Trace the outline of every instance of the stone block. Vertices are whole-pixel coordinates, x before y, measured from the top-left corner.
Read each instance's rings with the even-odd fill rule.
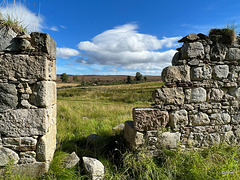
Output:
[[[149,107],[150,108],[134,108],[132,112],[133,112],[133,118],[134,126],[137,131],[145,131],[156,130],[167,125],[169,121],[169,116],[167,111],[161,111],[161,110],[157,108],[153,108]]]
[[[3,54],[1,55],[0,56],[0,65],[1,63],[0,70],[0,79],[15,79],[19,80],[23,79],[30,80],[56,80],[56,62],[51,61],[45,56],[37,56],[21,55],[7,54]]]
[[[104,166],[101,162],[94,158],[87,157],[83,157],[83,162],[85,170],[89,175],[91,178],[91,180],[100,180],[104,178],[104,172],[105,174]]]
[[[39,139],[38,142],[36,151],[36,155],[38,160],[44,162],[51,161],[53,157],[56,147],[56,125],[54,125],[50,127],[48,132]]]
[[[191,70],[191,80],[207,80],[212,78],[212,70],[211,66],[207,65],[203,65],[205,66],[197,67],[192,67]]]
[[[230,131],[225,133],[223,138],[223,142],[227,143],[229,145],[236,145],[237,141],[236,137],[233,132],[234,131]]]
[[[224,60],[227,53],[228,48],[222,44],[218,44],[218,43],[211,48],[210,57],[211,60],[221,61]]]
[[[210,124],[210,120],[207,114],[205,113],[200,112],[197,114],[193,115],[189,115],[190,124],[196,126],[208,125]]]
[[[203,59],[204,55],[204,48],[202,44],[203,43],[197,42],[191,42],[193,43],[186,42],[181,49],[181,59],[191,59],[196,58]]]
[[[18,99],[16,86],[14,84],[0,83],[0,110],[15,109],[17,107],[18,103]]]
[[[189,121],[188,123],[188,114],[186,110],[180,110],[178,111],[174,111],[169,113],[169,124],[174,131],[180,130],[179,129],[180,127],[184,127],[184,126],[188,125]]]
[[[178,143],[180,143],[180,138],[181,134],[178,132],[174,133],[176,132],[173,133],[169,132],[166,132],[162,133],[162,135],[159,140],[160,140],[160,145],[162,145],[166,147],[171,149],[176,148],[177,148]]]
[[[5,26],[0,25],[0,51],[14,51],[18,50],[18,49],[17,45],[18,46],[17,42],[15,38],[17,35],[18,34],[11,29],[13,28],[9,28]]]
[[[31,32],[31,42],[32,46],[40,52],[47,53],[50,57],[52,59],[56,59],[56,42],[46,33],[33,32],[32,34]]]
[[[231,121],[231,116],[227,113],[214,113],[216,114],[211,114],[210,118],[211,120],[211,124],[218,125],[229,124]]]
[[[229,71],[229,66],[227,65],[216,65],[215,67],[214,65],[213,72],[213,78],[216,79],[220,80],[222,79],[226,79],[228,77]]]
[[[48,126],[48,120],[47,113],[46,109],[39,108],[41,109],[20,109],[8,111],[0,114],[0,134],[11,137],[26,137],[39,135],[43,135],[47,132]]]
[[[33,93],[30,97],[30,102],[34,105],[40,107],[48,107],[52,105],[56,104],[56,83],[52,81],[41,81],[34,84],[33,89]]]
[[[186,65],[181,65],[183,66],[169,66],[163,69],[161,77],[162,77],[163,82],[189,82],[190,80],[190,67]]]
[[[221,138],[219,133],[211,133],[213,134],[209,134],[208,139],[208,144],[211,145],[219,145],[221,142]]]
[[[184,98],[185,98],[184,94],[183,89],[182,87],[176,87],[172,88],[162,88],[158,89],[153,92],[153,98],[156,104],[173,105],[177,105],[184,104]]]
[[[238,100],[240,100],[240,87],[236,88],[231,88],[229,89],[229,93],[233,96]]]
[[[240,49],[238,48],[229,48],[229,49],[226,56],[226,60],[233,60],[235,61],[238,60],[236,61],[240,60]]]
[[[64,164],[65,162],[65,167],[70,168],[74,167],[79,161],[80,160],[76,153],[74,152],[70,154],[65,158]]]
[[[144,134],[135,130],[134,128],[133,121],[127,121],[125,122],[124,131],[124,137],[131,147],[136,148],[141,147],[145,142],[144,138]]]
[[[184,91],[186,92],[186,99],[192,103],[196,103],[205,102],[207,97],[207,94],[205,89],[201,87],[198,87],[190,89],[186,90],[189,92]]]
[[[223,90],[214,88],[210,89],[210,90],[208,94],[208,97],[209,101],[215,102],[219,102],[222,101],[224,94],[225,94]]]
[[[9,164],[12,159],[13,163],[13,164],[17,164],[19,160],[19,158],[18,154],[10,149],[4,147],[0,147],[0,166],[4,166],[8,164],[8,162]]]

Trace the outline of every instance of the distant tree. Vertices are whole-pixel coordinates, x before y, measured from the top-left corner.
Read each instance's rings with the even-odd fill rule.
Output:
[[[85,86],[86,85],[86,81],[85,81],[84,77],[82,77],[81,84],[81,86]]]
[[[68,78],[69,78],[67,74],[66,73],[62,73],[64,74],[61,74],[60,80],[61,78],[62,82],[67,83],[68,82]]]
[[[127,82],[128,84],[132,84],[132,80],[131,76],[127,76]]]
[[[141,81],[143,77],[141,73],[139,72],[137,72],[135,77],[135,81]]]
[[[144,81],[147,81],[147,77],[145,75],[144,77]]]
[[[78,76],[76,75],[74,76],[73,77],[73,81],[75,82],[79,82]]]

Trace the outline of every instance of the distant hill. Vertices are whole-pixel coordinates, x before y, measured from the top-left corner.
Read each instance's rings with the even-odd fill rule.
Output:
[[[85,81],[86,82],[103,81],[103,82],[120,81],[126,81],[127,79],[127,75],[77,75],[79,82],[83,81],[82,80],[83,77]],[[161,81],[161,76],[145,76],[147,77],[147,81]],[[69,76],[68,81],[70,83],[74,82],[73,81],[73,79],[74,75],[67,75]],[[60,75],[59,73],[57,76],[57,83],[59,83],[61,82]],[[131,76],[133,80],[135,77],[135,76]]]

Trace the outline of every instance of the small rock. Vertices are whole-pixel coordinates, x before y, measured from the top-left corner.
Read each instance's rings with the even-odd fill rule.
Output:
[[[114,127],[113,128],[112,130],[116,133],[119,133],[123,131],[124,129],[124,125],[125,127],[124,123],[122,123]]]
[[[88,157],[83,157],[83,161],[86,172],[90,175],[92,180],[98,180],[103,179],[104,175],[104,166],[101,162],[96,159]]]
[[[197,34],[193,33],[190,34],[184,37],[180,40],[178,41],[179,43],[182,42],[191,42],[196,41],[200,38],[199,37]]]
[[[75,152],[73,152],[67,156],[65,160],[65,167],[69,168],[73,167],[78,163],[80,159],[79,158]]]

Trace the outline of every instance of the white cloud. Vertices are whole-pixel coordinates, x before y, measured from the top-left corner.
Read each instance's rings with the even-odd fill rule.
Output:
[[[58,57],[62,58],[67,59],[71,57],[80,55],[80,52],[74,49],[68,48],[57,48],[57,57]]]
[[[59,29],[55,26],[53,26],[48,29],[54,31],[59,31]]]
[[[78,44],[78,48],[85,51],[84,55],[89,59],[85,60],[81,59],[77,60],[77,62],[88,64],[98,64],[111,66],[116,67],[123,67],[123,69],[144,69],[149,71],[155,69],[161,69],[165,66],[170,64],[172,56],[174,55],[176,51],[169,49],[178,46],[177,40],[181,39],[181,37],[173,37],[169,38],[165,37],[159,39],[155,36],[150,35],[146,34],[142,34],[137,32],[137,28],[138,28],[136,24],[126,24],[106,31],[94,37],[91,42],[89,41],[83,41]],[[164,48],[166,50],[163,52],[158,52]]]
[[[44,24],[44,18],[40,15],[38,15],[27,8],[22,4],[17,3],[14,5],[9,3],[7,7],[4,7],[6,6],[0,7],[0,11],[5,19],[8,15],[14,20],[17,20],[23,27],[27,27],[28,31],[32,32],[35,31],[42,31],[43,27],[44,27],[43,22]]]

